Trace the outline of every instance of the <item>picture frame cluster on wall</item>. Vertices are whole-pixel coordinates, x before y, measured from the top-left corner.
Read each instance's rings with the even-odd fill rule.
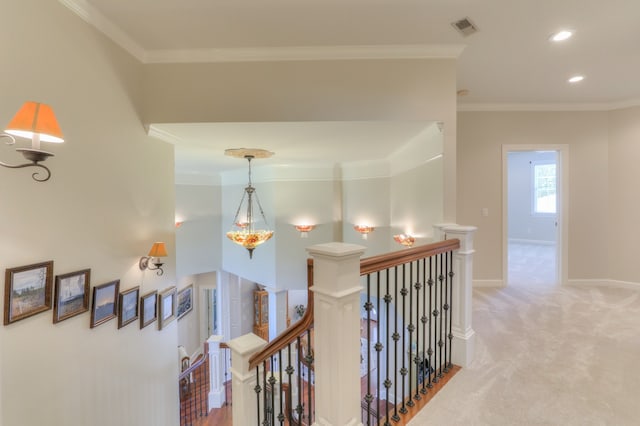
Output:
[[[83,269],[55,276],[55,285],[53,277],[54,262],[51,260],[43,262],[6,269],[5,276],[4,321],[5,326],[46,311],[53,309],[53,323],[55,324],[90,311],[90,328],[94,328],[113,319],[118,318],[118,330],[138,320],[140,330],[157,321],[159,330],[163,329],[174,320],[182,318],[193,309],[193,283],[178,292],[176,287],[172,286],[160,292],[154,290],[141,296],[139,285],[120,292],[120,280],[116,279],[94,287],[91,294],[91,269]]]

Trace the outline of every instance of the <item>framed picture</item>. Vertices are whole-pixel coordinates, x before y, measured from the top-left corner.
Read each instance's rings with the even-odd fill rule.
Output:
[[[61,275],[57,275],[55,279],[53,314],[53,322],[57,323],[77,315],[89,311],[90,268]]]
[[[7,269],[5,277],[4,320],[5,325],[9,324],[47,310],[51,308],[52,300],[52,287],[53,261],[39,263],[30,265]]]
[[[119,280],[115,280],[93,288],[93,292],[92,307],[90,327],[93,328],[106,322],[116,317],[119,286]]]
[[[177,292],[177,319],[181,318],[193,309],[193,283],[187,287]]]
[[[118,328],[121,328],[139,318],[139,286],[135,287],[120,293],[118,303]]]
[[[155,290],[151,292],[144,295],[140,298],[140,329],[145,327],[157,320],[158,317],[157,312],[157,302],[158,300],[157,293]]]
[[[159,294],[158,299],[159,330],[164,328],[172,321],[176,318],[176,286],[164,290]]]

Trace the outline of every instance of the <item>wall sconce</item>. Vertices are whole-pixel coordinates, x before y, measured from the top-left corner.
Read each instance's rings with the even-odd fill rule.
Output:
[[[375,227],[366,225],[355,225],[354,228],[356,231],[362,234],[362,239],[367,239],[369,233],[373,232],[375,229]]]
[[[300,232],[300,237],[303,238],[307,238],[308,236],[308,232],[312,231],[315,227],[315,225],[294,225],[295,229]]]
[[[146,269],[151,270],[158,270],[157,275],[159,276],[163,275],[163,271],[162,267],[163,263],[160,258],[162,257],[166,257],[167,255],[166,247],[164,242],[155,242],[152,246],[147,256],[140,257],[139,266],[142,271]],[[152,263],[155,267],[150,267],[148,263]]]
[[[16,141],[14,136],[24,138],[31,138],[32,142],[32,149],[24,148],[16,148],[16,151],[21,153],[29,162],[23,164],[13,165],[0,162],[1,166],[12,168],[37,167],[41,168],[46,171],[46,175],[43,179],[39,177],[40,172],[33,172],[32,177],[35,181],[42,182],[47,181],[51,175],[50,169],[40,163],[55,154],[40,149],[40,141],[58,143],[64,142],[63,136],[58,124],[52,108],[48,105],[31,101],[27,101],[16,114],[8,125],[4,133],[0,133],[0,137],[4,137],[10,139],[7,145],[13,145]]]
[[[404,246],[408,247],[412,247],[415,241],[414,237],[408,234],[398,234],[393,236],[394,240],[398,243]]]

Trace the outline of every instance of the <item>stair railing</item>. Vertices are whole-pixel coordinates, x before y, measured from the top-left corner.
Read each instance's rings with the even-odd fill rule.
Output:
[[[308,307],[300,320],[275,339],[268,343],[263,349],[252,356],[249,360],[249,369],[256,371],[257,383],[254,389],[256,394],[258,424],[272,425],[282,424],[286,421],[292,425],[312,425],[314,418],[314,385],[313,314],[314,310],[313,297],[313,292],[308,291]],[[313,259],[308,259],[307,266],[308,288],[313,285]]]

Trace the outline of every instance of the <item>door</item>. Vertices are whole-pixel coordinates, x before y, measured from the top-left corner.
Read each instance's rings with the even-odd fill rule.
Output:
[[[563,241],[564,231],[562,226],[565,221],[562,207],[566,205],[564,188],[566,167],[562,162],[567,157],[562,148],[541,145],[534,147],[511,146],[503,148],[503,178],[504,182],[503,195],[504,204],[503,241],[504,264],[503,273],[504,285],[547,286],[563,282],[563,266],[566,259]]]

